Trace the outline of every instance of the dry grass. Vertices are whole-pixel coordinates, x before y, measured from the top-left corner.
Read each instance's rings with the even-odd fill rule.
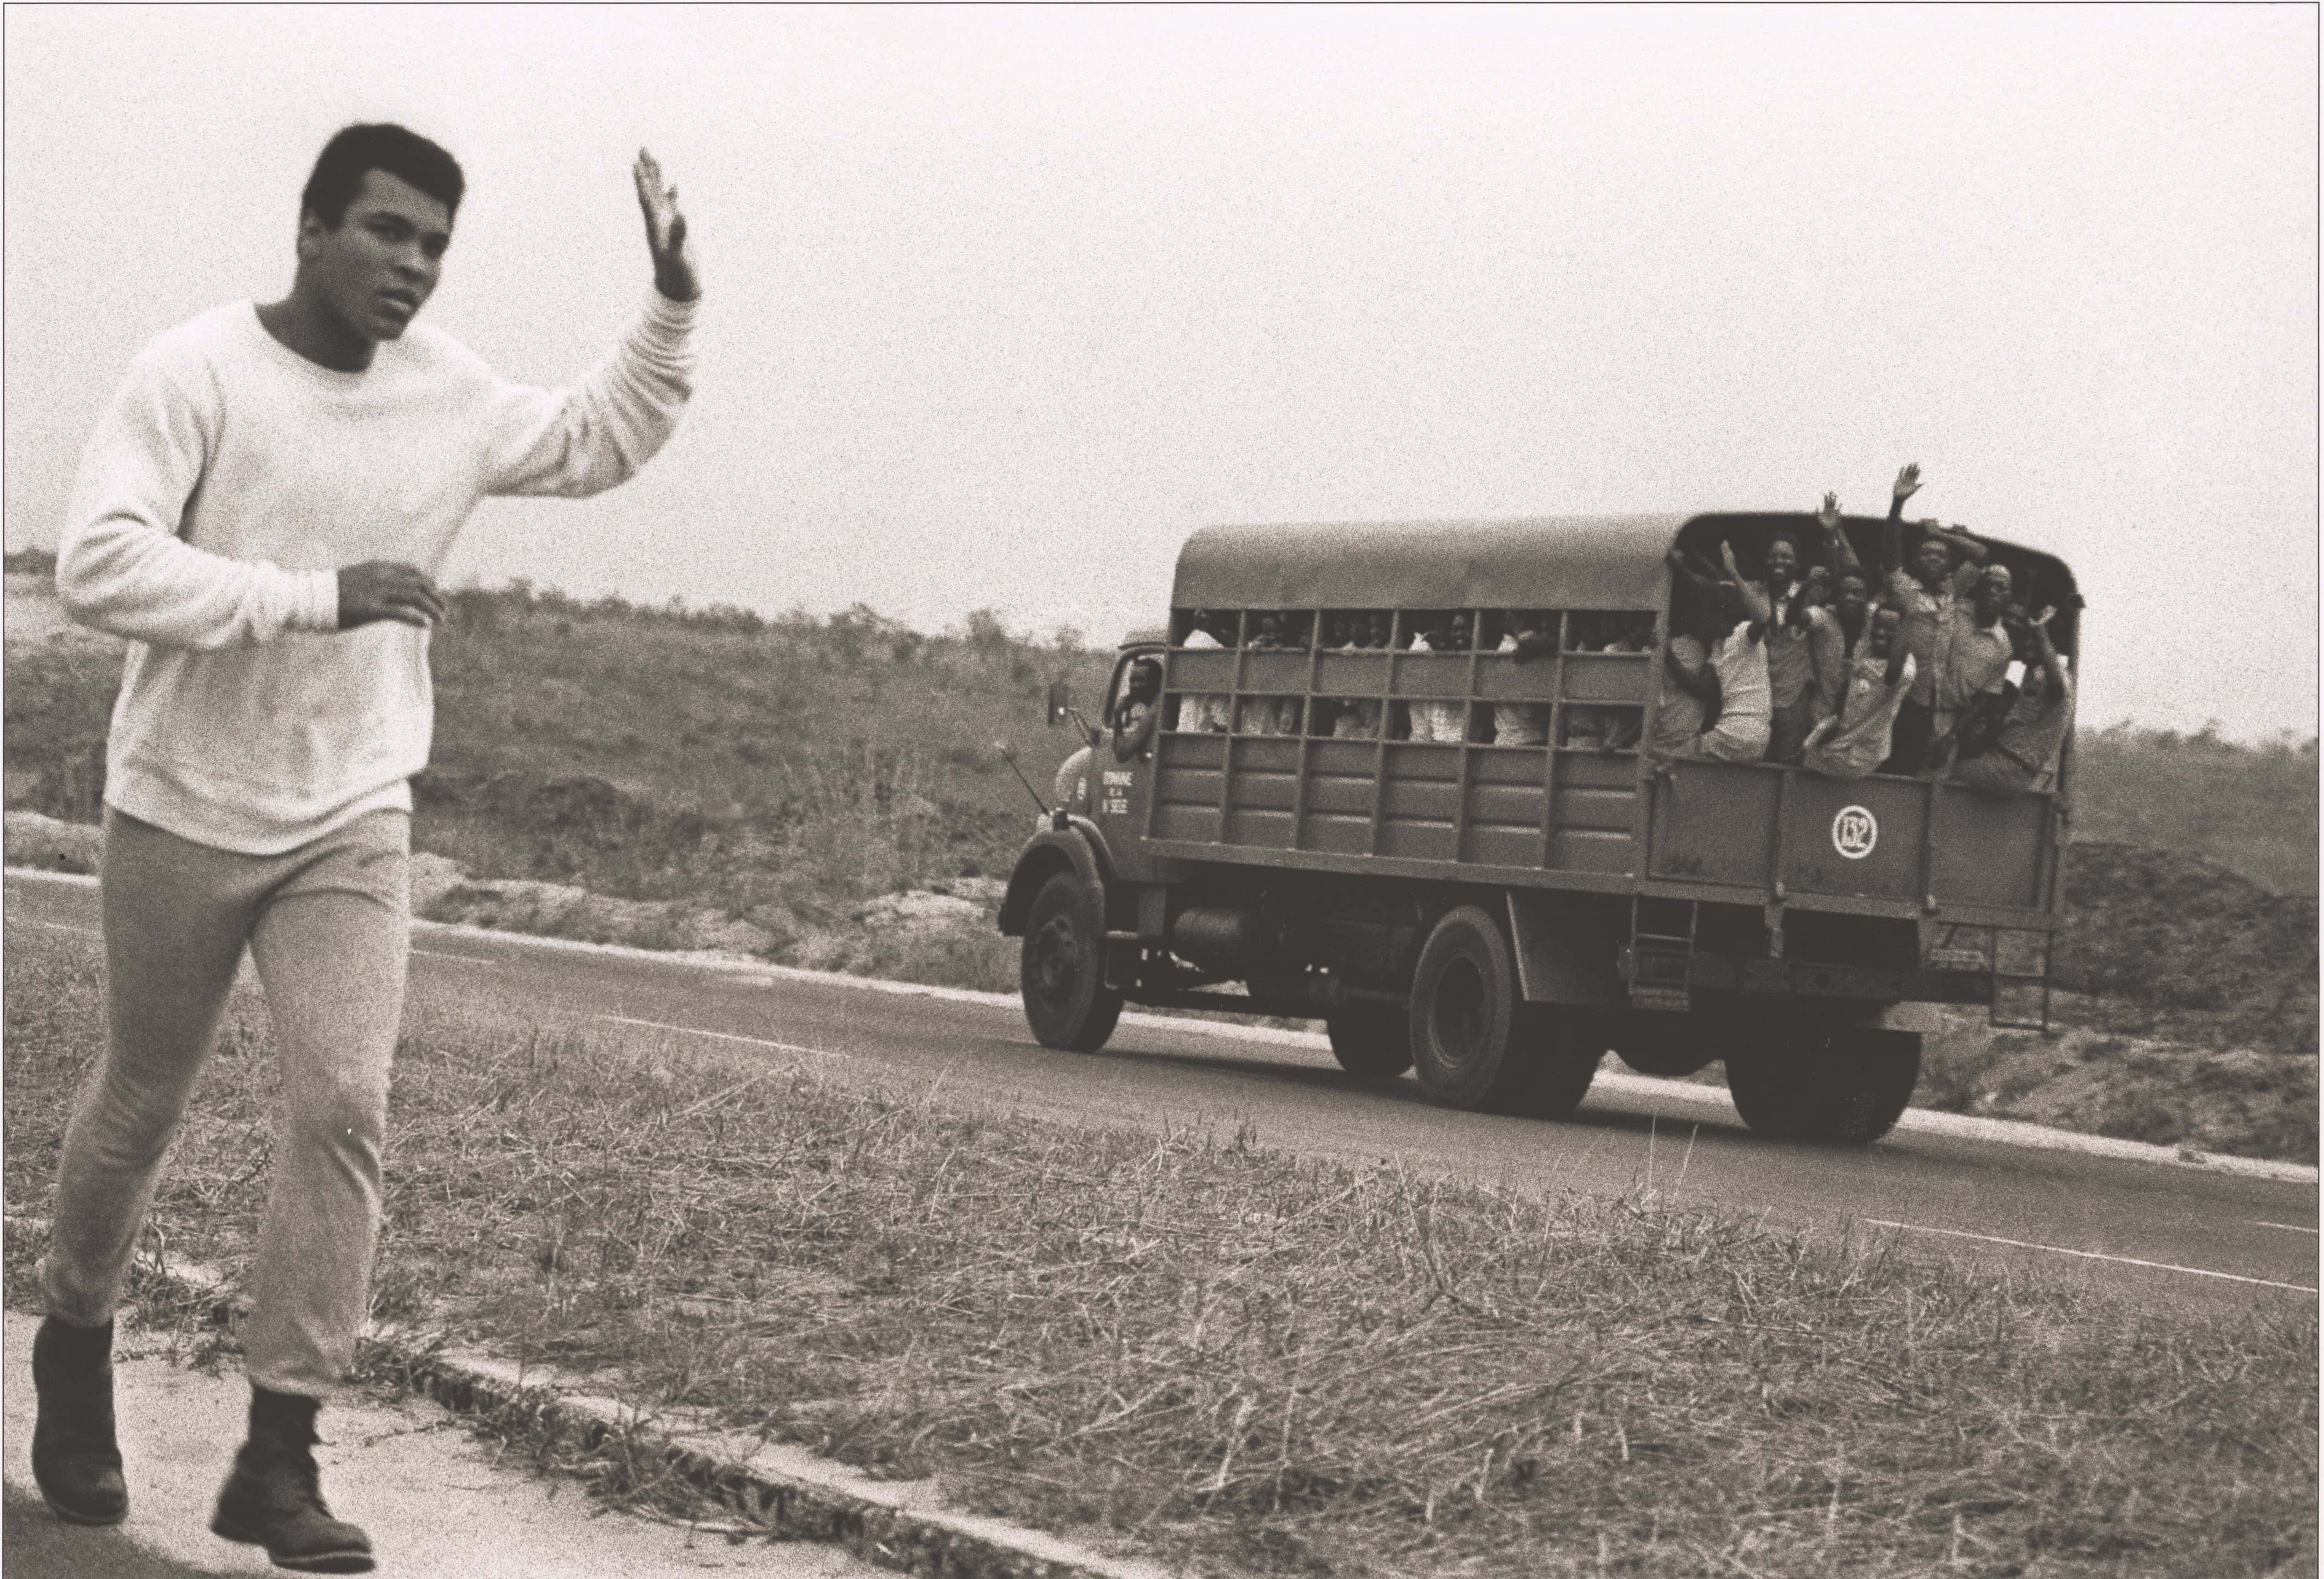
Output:
[[[2301,740],[2288,734],[2255,746],[2223,740],[2209,728],[2193,734],[2135,728],[2125,723],[2103,731],[2082,731],[2078,739],[2077,837],[2173,852],[2217,863],[2275,892],[2315,898],[2318,892],[2319,746],[2315,735]]]
[[[1206,1132],[1096,1133],[985,1112],[939,1092],[857,1090],[801,1067],[612,1044],[558,1028],[498,1020],[482,1002],[446,997],[418,1004],[398,1068],[378,1309],[534,1360],[593,1371],[642,1407],[699,1408],[892,1475],[938,1475],[958,1502],[1222,1571],[1331,1574],[2178,1574],[2315,1570],[2318,1334],[2312,1309],[2237,1321],[2163,1316],[1861,1244],[1847,1250],[1646,1197],[1536,1199],[1406,1172],[1306,1160]],[[38,934],[10,940],[6,1184],[11,1210],[42,1210],[64,1093],[94,1048],[99,1004],[93,948]],[[196,1103],[156,1216],[178,1252],[235,1266],[247,1251],[263,1180],[266,1031],[244,1002]]]

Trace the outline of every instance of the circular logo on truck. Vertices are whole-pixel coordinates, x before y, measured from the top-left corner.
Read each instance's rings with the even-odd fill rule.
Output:
[[[1849,805],[1835,815],[1831,828],[1831,842],[1837,853],[1846,859],[1861,860],[1869,855],[1876,846],[1878,835],[1877,820],[1869,809],[1859,805]]]

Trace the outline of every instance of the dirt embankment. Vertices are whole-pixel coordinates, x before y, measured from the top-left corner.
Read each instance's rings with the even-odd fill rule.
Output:
[[[798,965],[807,968],[912,975],[904,955],[917,946],[939,955],[1003,946],[993,922],[1006,883],[998,878],[962,878],[877,897],[820,923],[809,923],[784,906],[761,906],[741,917],[684,900],[635,900],[594,893],[576,885],[547,881],[479,879],[446,856],[421,851],[412,857],[412,912],[422,919],[532,935]],[[103,840],[99,827],[24,811],[5,813],[5,858],[8,865],[86,874],[97,872]],[[964,984],[948,977],[938,984]]]

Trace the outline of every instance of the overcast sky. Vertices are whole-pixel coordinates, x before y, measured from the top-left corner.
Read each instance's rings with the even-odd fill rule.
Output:
[[[452,147],[470,180],[443,284],[426,311],[510,376],[557,383],[600,356],[649,284],[627,161],[649,143],[681,192],[706,283],[696,400],[674,441],[639,480],[595,502],[488,502],[469,524],[450,577],[828,612],[858,601],[932,629],[986,605],[1043,633],[1068,623],[1105,640],[1158,619],[1184,534],[1204,522],[1799,507],[1837,486],[1849,509],[1877,514],[1897,464],[1917,458],[1932,480],[1914,509],[2053,549],[2075,564],[2087,596],[2084,722],[2313,732],[2317,692],[2317,13],[2313,7],[1545,9],[10,8],[5,11],[5,541],[53,546],[71,467],[96,411],[144,339],[215,302],[287,289],[299,189],[320,142],[350,119],[398,118]]]

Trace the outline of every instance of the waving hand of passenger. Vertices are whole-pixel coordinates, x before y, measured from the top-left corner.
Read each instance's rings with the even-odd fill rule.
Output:
[[[1909,463],[1900,469],[1893,485],[1889,519],[1901,519],[1901,512],[1904,503],[1923,486],[1918,463]]]

